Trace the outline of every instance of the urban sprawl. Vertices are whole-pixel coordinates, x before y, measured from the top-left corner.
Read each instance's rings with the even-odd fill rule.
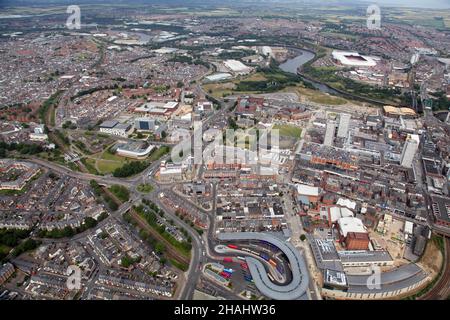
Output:
[[[0,15],[0,300],[73,299],[105,300],[204,299],[275,300],[449,299],[450,289],[450,13],[437,10],[383,8],[384,19],[380,28],[367,28],[364,5],[355,10],[310,7],[310,13],[300,4],[281,4],[271,12],[271,2],[252,4],[226,1],[217,6],[180,3],[180,8],[131,4],[127,10],[113,4],[106,9],[93,3],[81,5],[81,28],[66,27],[67,13],[60,6],[31,7],[21,16],[21,7],[6,3]]]

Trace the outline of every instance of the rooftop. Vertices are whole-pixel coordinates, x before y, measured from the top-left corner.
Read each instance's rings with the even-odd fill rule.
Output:
[[[118,121],[112,120],[106,120],[108,121],[104,121],[100,126],[100,128],[114,128],[118,123]]]
[[[359,218],[351,217],[343,217],[337,220],[339,225],[340,231],[343,237],[346,237],[349,232],[352,232],[367,233],[366,229],[363,224],[361,220]]]
[[[261,240],[266,241],[274,245],[282,251],[286,255],[291,267],[292,275],[292,281],[288,284],[283,286],[274,284],[268,277],[265,268],[261,262],[255,258],[247,257],[246,260],[251,274],[257,288],[265,295],[270,298],[280,300],[296,300],[302,297],[308,288],[309,280],[309,273],[304,259],[297,249],[288,242],[282,240],[270,234],[251,232],[239,232],[235,233],[220,233],[218,236],[221,241],[246,240]]]

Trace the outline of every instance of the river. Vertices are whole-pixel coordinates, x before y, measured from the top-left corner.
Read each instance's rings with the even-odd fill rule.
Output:
[[[355,94],[351,94],[344,91],[336,90],[329,86],[325,84],[306,78],[298,73],[298,69],[305,64],[315,58],[315,54],[313,52],[303,49],[295,48],[294,51],[299,55],[279,65],[280,69],[286,72],[299,75],[304,82],[312,85],[315,89],[320,91],[331,95],[343,97],[349,99],[367,102],[374,105],[385,105],[384,102],[364,97],[359,96]],[[391,102],[391,105],[397,106],[397,105]]]
[[[280,69],[286,72],[297,74],[297,71],[299,67],[312,60],[315,56],[315,54],[309,51],[298,49],[294,50],[298,55],[295,57],[286,61],[279,66]]]
[[[313,52],[301,49],[293,49],[299,55],[279,65],[279,68],[284,71],[289,73],[298,74],[298,68],[315,58],[315,54]],[[322,92],[334,95],[342,96],[342,94],[326,85],[318,82],[307,79],[301,76],[302,80],[307,83],[311,84],[314,88]]]

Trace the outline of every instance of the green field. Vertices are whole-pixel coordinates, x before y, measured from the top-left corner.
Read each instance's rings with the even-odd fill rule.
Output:
[[[108,190],[112,192],[120,201],[125,202],[129,200],[129,191],[126,187],[119,185],[112,185]]]
[[[3,256],[1,255],[6,256],[8,254],[11,249],[11,248],[5,245],[1,244],[0,245],[0,256]]]
[[[161,146],[155,151],[153,151],[149,157],[149,160],[153,162],[158,160],[166,154],[168,154],[170,151],[170,147],[166,146]]]
[[[105,174],[112,173],[116,169],[123,166],[123,164],[128,162],[128,159],[123,157],[118,156],[110,153],[107,149],[101,153],[96,154],[89,157],[85,161],[88,165],[88,170],[92,173],[96,173],[93,171],[98,169],[100,174]]]
[[[116,169],[121,167],[123,163],[119,162],[114,162],[110,161],[98,160],[97,162],[97,166],[100,172],[105,173],[110,173],[114,171]]]
[[[108,160],[120,162],[122,163],[125,159],[124,157],[121,157],[111,153],[107,151],[104,151],[102,155],[101,154],[101,159],[106,160]]]
[[[142,193],[149,193],[153,191],[153,186],[149,184],[141,184],[137,186],[137,191],[141,192]]]
[[[343,105],[349,102],[346,99],[339,97],[331,95],[315,90],[306,88],[300,85],[299,86],[286,88],[283,92],[292,92],[297,94],[301,100],[305,100],[319,104],[328,105]]]
[[[83,158],[81,161],[85,166],[89,173],[98,175],[99,173],[95,167],[96,161],[95,159],[87,158]]]
[[[97,174],[104,174],[113,173],[117,169],[123,167],[124,164],[128,164],[131,160],[127,158],[116,155],[112,153],[107,149],[107,150],[85,158],[84,162],[88,165],[88,169],[91,173],[95,173],[95,170],[99,170]],[[170,146],[162,146],[152,152],[149,157],[149,161],[156,161],[166,154],[170,152]]]
[[[274,125],[272,129],[273,130],[279,130],[279,135],[281,136],[297,138],[300,138],[302,131],[302,129],[298,127],[291,125]]]
[[[249,94],[255,94],[260,92],[262,88],[255,87],[254,84],[267,83],[273,81],[282,81],[286,80],[286,75],[279,73],[266,74],[263,72],[258,72],[245,76],[243,76],[233,80],[225,82],[212,83],[204,84],[202,88],[215,98],[220,99],[226,96],[236,94],[244,95]]]

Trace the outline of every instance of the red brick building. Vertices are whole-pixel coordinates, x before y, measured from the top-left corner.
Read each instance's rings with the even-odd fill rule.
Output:
[[[346,249],[349,250],[368,250],[370,241],[369,237],[367,233],[352,232],[348,232],[346,239],[345,237],[345,241]]]

